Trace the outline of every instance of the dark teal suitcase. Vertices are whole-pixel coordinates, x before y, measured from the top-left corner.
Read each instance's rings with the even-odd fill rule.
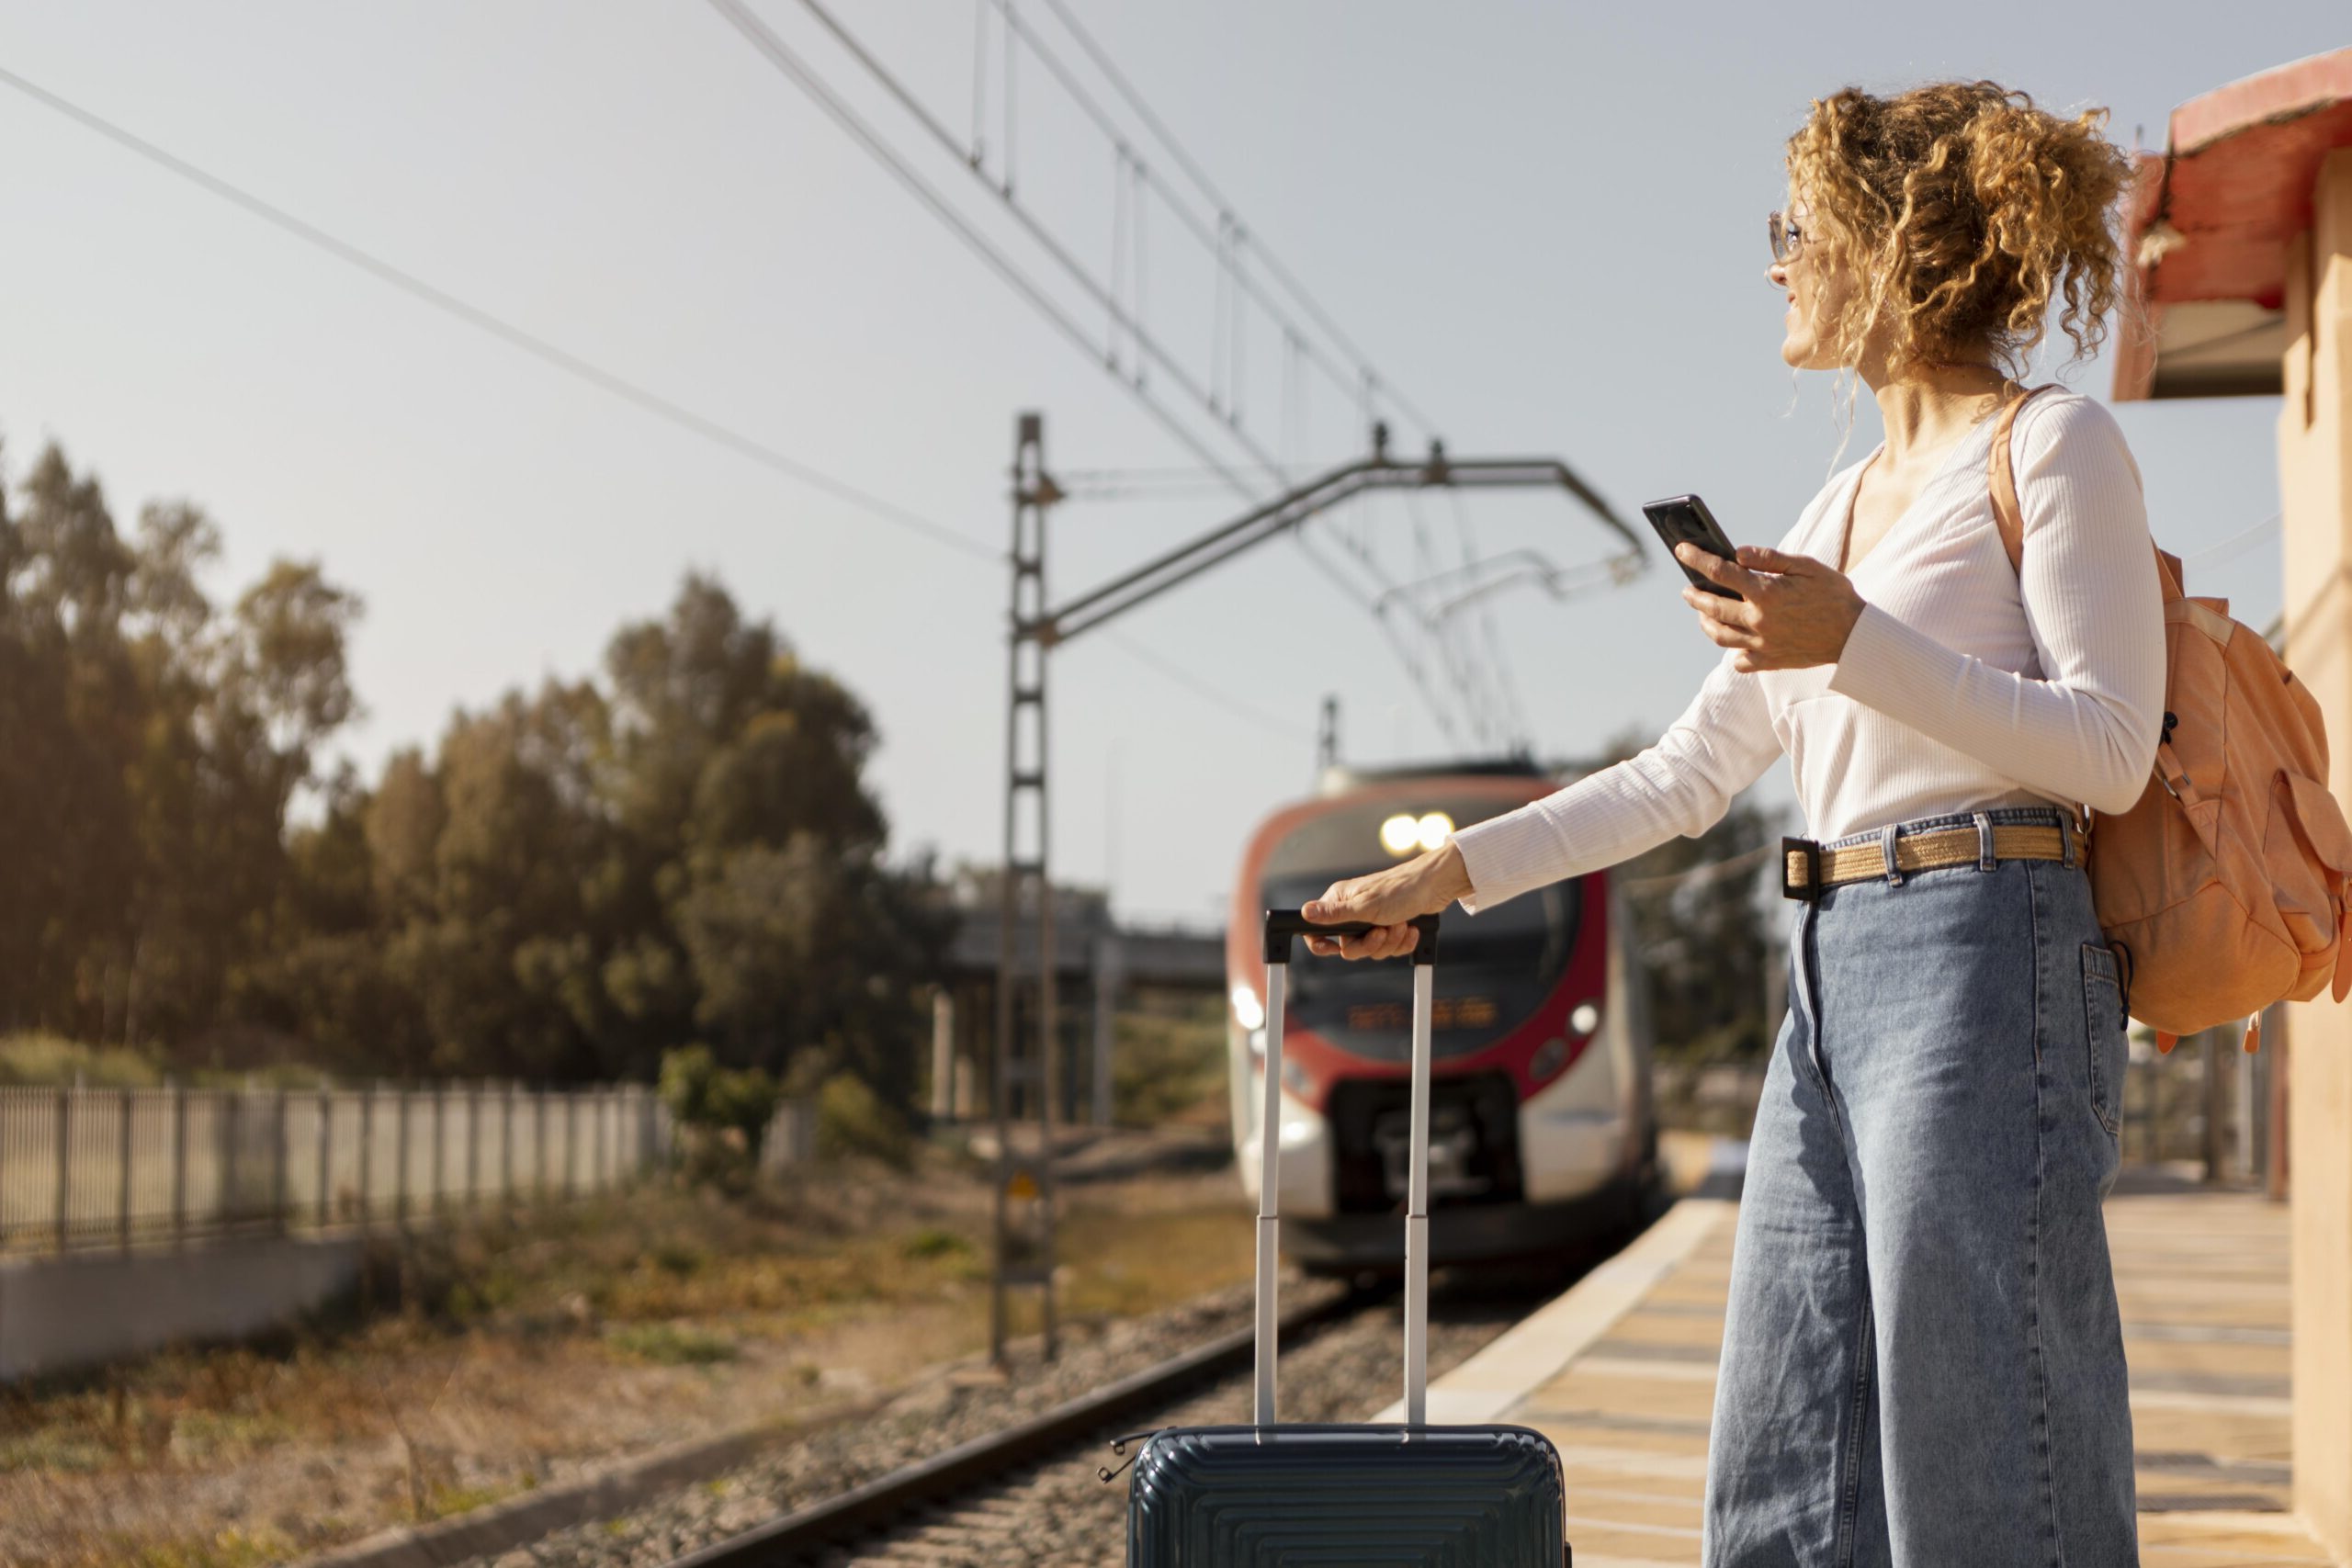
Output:
[[[1366,926],[1313,926],[1295,909],[1265,912],[1264,954],[1268,968],[1257,1250],[1255,1423],[1162,1429],[1146,1439],[1132,1467],[1128,1505],[1128,1568],[1559,1568],[1571,1562],[1565,1537],[1563,1477],[1556,1450],[1540,1432],[1520,1426],[1432,1427],[1426,1423],[1428,1247],[1427,1185],[1432,974],[1439,919],[1423,916],[1412,960],[1411,1161],[1405,1232],[1406,1422],[1396,1425],[1275,1424],[1274,1395],[1281,1067],[1286,975],[1293,938],[1305,933],[1355,934]]]

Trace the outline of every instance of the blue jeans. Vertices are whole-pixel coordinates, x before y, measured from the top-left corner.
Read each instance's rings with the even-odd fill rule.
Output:
[[[2086,872],[2068,863],[2005,860],[1842,885],[1802,908],[1792,940],[1788,1016],[1770,1062],[1751,1140],[1735,1245],[1705,1488],[1702,1559],[1708,1568],[2110,1568],[2138,1562],[2128,1375],[2100,1203],[2117,1173],[2125,1037],[2116,958],[2100,938]],[[1984,812],[1990,822],[2063,822],[2054,807]],[[1975,823],[1964,813],[1898,825],[1898,833]]]

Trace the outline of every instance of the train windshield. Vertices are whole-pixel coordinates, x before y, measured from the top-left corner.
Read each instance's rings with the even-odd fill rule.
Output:
[[[1574,949],[1582,901],[1581,882],[1572,881],[1538,889],[1473,917],[1452,911],[1444,924],[1433,989],[1432,1051],[1440,1057],[1470,1054],[1494,1043],[1533,1013],[1562,976]],[[1410,978],[1404,963],[1351,963],[1312,957],[1301,944],[1289,972],[1289,1019],[1353,1055],[1375,1060],[1405,1060],[1409,1053]],[[1296,907],[1318,897],[1334,882],[1380,868],[1377,861],[1327,862],[1323,869],[1284,870],[1282,862],[1299,863],[1281,851],[1340,847],[1329,826],[1357,815],[1340,811],[1306,826],[1320,846],[1301,845],[1295,838],[1272,856],[1262,888],[1266,907]],[[1495,807],[1482,802],[1453,817],[1463,825],[1488,814]],[[1384,813],[1374,812],[1359,825],[1361,837],[1371,840]]]

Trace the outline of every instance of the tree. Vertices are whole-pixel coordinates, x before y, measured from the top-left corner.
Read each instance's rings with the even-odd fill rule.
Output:
[[[1781,828],[1772,816],[1744,797],[1734,801],[1723,818],[1698,838],[1677,836],[1623,864],[1615,874],[1625,886],[1636,942],[1649,973],[1656,1038],[1663,1054],[1709,1060],[1758,1055],[1770,1049],[1764,1013],[1766,966],[1782,960],[1757,897],[1759,867],[1736,863],[1777,840]],[[1647,742],[1634,733],[1612,738],[1599,757],[1575,771],[1594,771],[1637,753]],[[1727,874],[1703,869],[1728,865]]]
[[[107,994],[122,967],[138,846],[128,784],[141,737],[137,674],[119,632],[132,557],[118,536],[97,480],[77,476],[53,443],[43,451],[20,488],[22,504],[11,520],[7,588],[10,653],[0,677],[12,691],[11,762],[0,789],[0,815],[17,828],[10,863],[22,911],[10,938],[11,1014],[22,1021],[88,1035],[103,1031]]]
[[[893,1111],[910,1102],[922,1022],[915,996],[944,939],[929,866],[886,863],[887,824],[863,777],[876,739],[871,717],[845,686],[803,665],[773,624],[746,616],[715,578],[688,575],[663,615],[619,628],[597,680],[551,682],[453,717],[433,746],[395,751],[373,784],[323,759],[360,710],[347,654],[361,603],[314,561],[277,560],[224,605],[207,590],[222,548],[218,526],[189,502],[151,502],[126,540],[97,482],[50,446],[13,491],[0,485],[0,820],[13,897],[0,907],[0,1025],[39,1025],[96,1040],[164,1043],[185,1061],[245,1062],[289,1036],[316,1061],[350,1072],[648,1077],[678,1041],[707,1037],[720,1068],[849,1070]]]
[[[215,683],[223,710],[232,710],[252,728],[255,773],[277,784],[282,804],[297,787],[309,782],[317,746],[359,714],[349,679],[345,640],[360,609],[356,597],[327,581],[318,562],[272,562],[263,580],[239,598],[232,623],[216,652]]]
[[[625,800],[684,807],[680,821],[644,847],[668,851],[654,880],[696,993],[692,1024],[729,1059],[782,1072],[805,1052],[855,1073],[893,1109],[912,1104],[918,1030],[912,991],[933,968],[945,934],[902,875],[881,865],[886,823],[860,778],[875,738],[866,712],[836,681],[804,669],[771,626],[744,624],[730,598],[708,580],[689,578],[665,624],[628,627],[616,639],[606,666],[616,673]],[[910,879],[917,888],[931,881],[926,867]]]
[[[0,495],[0,722],[11,742],[0,754],[0,854],[10,867],[12,900],[0,916],[0,1021],[50,1027],[97,1041],[187,1040],[220,1022],[239,972],[278,923],[288,872],[286,818],[293,793],[312,780],[315,751],[354,713],[344,648],[358,603],[311,565],[277,562],[223,618],[200,582],[220,554],[219,530],[199,509],[182,502],[143,507],[133,539],[119,532],[100,484],[50,445],[17,488],[16,506]]]

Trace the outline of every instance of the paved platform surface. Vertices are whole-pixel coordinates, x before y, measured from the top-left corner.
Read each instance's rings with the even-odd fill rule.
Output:
[[[2235,1568],[2331,1562],[2290,1512],[2289,1214],[2256,1193],[2203,1189],[2177,1168],[2127,1168],[2106,1208],[2131,1373],[2143,1561],[2150,1568]],[[1570,1536],[1577,1568],[1636,1568],[1698,1563],[1705,1457],[1737,1201],[1705,1193],[1736,1190],[1737,1144],[1699,1149],[1716,1168],[1634,1244],[1430,1388],[1431,1421],[1510,1420],[1544,1430],[1558,1446],[1566,1466]]]

